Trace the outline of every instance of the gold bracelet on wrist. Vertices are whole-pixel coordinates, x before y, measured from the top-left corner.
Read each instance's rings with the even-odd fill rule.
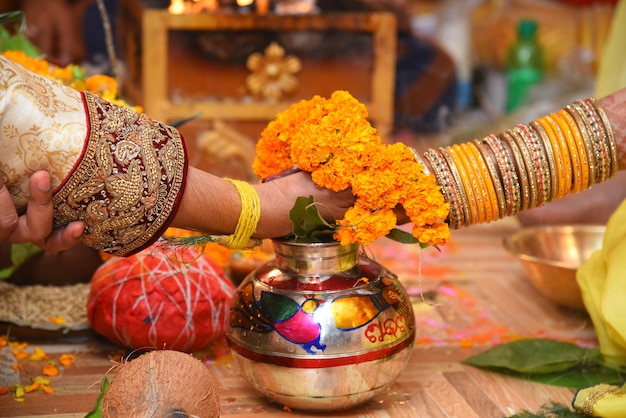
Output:
[[[465,224],[465,216],[463,204],[461,201],[462,198],[460,194],[455,180],[445,160],[438,150],[434,149],[428,149],[423,157],[428,160],[434,172],[435,177],[440,185],[444,197],[450,206],[450,211],[448,217],[448,222],[451,229],[458,229]]]
[[[561,109],[557,113],[569,128],[569,130],[573,136],[579,158],[581,174],[581,183],[582,189],[586,189],[591,186],[590,171],[590,164],[588,151],[579,128],[573,118],[565,109]]]
[[[600,175],[598,174],[599,170],[598,164],[599,154],[599,149],[593,144],[593,140],[580,114],[575,110],[571,104],[563,108],[572,118],[581,135],[588,156],[590,176],[589,187],[590,187],[597,183]]]
[[[580,158],[575,140],[572,132],[565,120],[564,120],[556,113],[552,113],[549,117],[555,127],[557,127],[565,140],[565,144],[569,151],[572,170],[572,182],[571,193],[576,193],[583,190],[582,173],[582,168]]]
[[[537,134],[529,127],[523,124],[518,124],[513,130],[523,141],[527,148],[530,155],[530,161],[534,168],[536,192],[535,207],[541,206],[549,201],[551,192],[551,180],[549,163],[541,140]]]
[[[611,164],[612,168],[610,174],[611,177],[615,175],[619,169],[618,157],[617,152],[617,148],[614,133],[612,127],[604,109],[594,98],[590,98],[589,102],[596,110],[599,116],[605,131],[609,147],[611,154]]]
[[[491,149],[494,154],[504,189],[506,205],[506,216],[513,216],[519,212],[521,205],[521,190],[519,182],[518,174],[509,152],[503,145],[501,139],[492,134],[483,139]]]
[[[473,201],[476,208],[477,216],[473,221],[474,224],[484,223],[486,218],[485,200],[482,191],[479,186],[476,174],[467,157],[462,147],[457,144],[455,144],[450,147],[456,162],[461,164],[465,173],[466,177],[461,176],[465,183],[470,192],[473,197]]]
[[[450,154],[447,148],[439,148],[440,153],[443,157],[457,185],[457,190],[461,197],[461,201],[463,205],[463,209],[465,216],[463,225],[467,226],[471,225],[477,214],[473,213],[470,198],[468,195],[467,190],[459,171],[460,171],[451,155]]]
[[[482,142],[476,138],[473,142],[483,159],[486,165],[490,175],[492,183],[494,187],[497,199],[497,202],[499,218],[505,218],[507,209],[505,195],[502,182],[495,162],[494,162],[490,152],[488,150],[488,146],[483,142]]]
[[[479,182],[485,194],[484,199],[489,201],[485,204],[486,210],[486,222],[490,222],[500,218],[499,209],[499,205],[497,196],[493,182],[485,161],[474,142],[469,142],[462,145],[468,155],[471,162],[476,171]]]

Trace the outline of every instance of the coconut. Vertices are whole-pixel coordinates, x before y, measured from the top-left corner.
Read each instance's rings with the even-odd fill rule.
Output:
[[[172,350],[155,350],[144,354],[130,361],[119,364],[113,369],[116,373],[102,398],[102,418],[120,418],[165,417],[188,418],[196,417],[205,418],[220,417],[219,393],[213,385],[215,378],[204,364],[192,355]]]

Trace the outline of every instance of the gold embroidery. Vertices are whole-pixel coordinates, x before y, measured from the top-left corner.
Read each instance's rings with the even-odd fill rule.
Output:
[[[14,204],[20,211],[25,209],[29,195],[29,179],[35,171],[44,169],[50,172],[52,187],[57,187],[69,173],[79,157],[85,141],[86,127],[82,101],[79,93],[61,84],[27,71],[20,65],[0,55],[0,119],[1,123],[0,140],[0,169],[4,175],[5,182],[12,196]]]
[[[593,411],[596,404],[599,400],[608,395],[612,395],[620,393],[621,391],[619,387],[611,385],[600,384],[597,388],[592,391],[585,400],[583,406],[582,410],[586,415],[593,416]]]
[[[82,242],[91,247],[123,257],[140,250],[151,243],[169,223],[177,200],[184,187],[183,183],[186,170],[186,159],[184,145],[178,131],[171,127],[152,120],[145,115],[136,113],[131,109],[118,107],[90,93],[84,93],[91,125],[88,141],[81,161],[54,196],[55,210],[55,226],[59,227],[79,218],[87,224]]]

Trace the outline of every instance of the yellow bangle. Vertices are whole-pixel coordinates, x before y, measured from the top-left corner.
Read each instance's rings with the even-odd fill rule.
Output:
[[[233,249],[250,248],[249,242],[252,235],[256,230],[261,214],[261,206],[259,197],[255,189],[248,182],[226,178],[225,180],[232,184],[237,191],[241,199],[241,210],[236,228],[232,235],[227,236],[223,245],[229,248]]]
[[[499,210],[496,196],[491,179],[490,175],[488,174],[486,164],[480,155],[474,143],[470,142],[461,144],[460,145],[468,158],[471,166],[474,170],[483,198],[483,204],[485,208],[485,222],[488,223],[498,218],[499,218]]]
[[[578,150],[573,134],[566,121],[562,119],[558,113],[552,113],[550,116],[551,120],[555,122],[565,139],[569,151],[572,168],[572,184],[571,193],[576,193],[583,190],[582,179],[582,167]]]
[[[449,154],[452,158],[461,177],[463,186],[468,197],[468,201],[470,206],[471,218],[471,224],[482,223],[484,218],[484,207],[481,207],[479,201],[480,197],[477,195],[476,182],[472,172],[468,171],[466,164],[461,157],[461,153],[458,145],[447,146],[446,148]]]
[[[478,215],[478,211],[474,200],[473,193],[469,184],[468,177],[460,160],[459,161],[451,146],[449,146],[439,149],[446,160],[460,191],[464,197],[463,200],[466,206],[466,212],[468,215],[465,219],[465,226],[469,226],[476,222]]]
[[[571,164],[569,160],[568,150],[566,149],[567,154],[564,153],[560,145],[560,138],[556,137],[558,135],[554,130],[551,123],[543,117],[535,120],[541,125],[549,140],[555,159],[557,167],[557,175],[558,179],[556,184],[557,192],[555,199],[559,199],[566,196],[571,189]],[[568,173],[567,166],[570,169]],[[565,162],[567,159],[568,165]]]
[[[589,187],[590,187],[597,183],[597,177],[598,179],[600,169],[598,160],[597,147],[592,143],[592,139],[582,118],[571,104],[564,108],[567,113],[571,116],[581,135],[588,157],[590,174]]]
[[[566,124],[573,136],[576,146],[578,152],[581,170],[581,180],[582,190],[589,188],[591,185],[590,169],[591,165],[587,148],[582,137],[581,131],[573,118],[565,109],[561,109],[557,113]]]
[[[497,214],[497,219],[504,218],[507,210],[504,190],[496,164],[493,160],[491,153],[488,150],[488,146],[483,142],[477,139],[472,142],[476,147],[486,166],[491,179],[491,182],[495,190],[496,196],[496,206],[497,210],[494,210],[494,214]]]

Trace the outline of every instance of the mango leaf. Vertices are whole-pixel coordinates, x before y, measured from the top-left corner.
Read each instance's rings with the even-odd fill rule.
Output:
[[[426,248],[430,245],[422,243],[410,233],[401,229],[397,228],[393,228],[386,236],[388,238],[397,242],[405,244],[419,244],[421,248]]]
[[[21,244],[11,244],[11,257],[12,265],[0,270],[0,279],[4,279],[8,278],[22,265],[29,259],[33,256],[43,251],[42,249],[34,244],[30,243],[23,243]]]
[[[621,383],[626,376],[626,370],[606,363],[603,358],[598,348],[585,348],[570,343],[547,339],[524,339],[503,344],[487,350],[463,361],[464,364],[525,379],[557,386],[576,388],[602,382],[607,383]]]
[[[307,239],[317,237],[331,236],[334,232],[335,228],[323,219],[319,212],[312,196],[306,197],[298,197],[293,207],[290,212],[290,216],[293,226],[293,232],[296,238]]]
[[[109,380],[105,377],[102,382],[100,395],[97,399],[93,410],[88,413],[84,418],[102,418],[102,401],[109,385]]]

